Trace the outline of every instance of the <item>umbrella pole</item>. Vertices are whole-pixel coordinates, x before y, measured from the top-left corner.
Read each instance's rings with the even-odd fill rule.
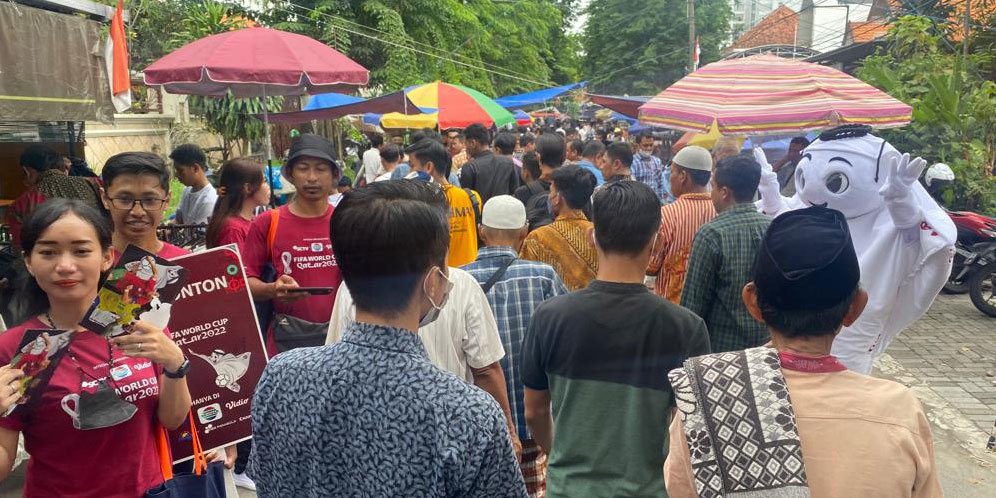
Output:
[[[264,124],[264,136],[265,141],[264,146],[265,154],[266,168],[270,190],[270,203],[272,207],[276,208],[276,198],[274,190],[273,175],[272,167],[270,163],[272,158],[272,148],[268,117],[268,105],[265,85],[263,85],[262,96]]]

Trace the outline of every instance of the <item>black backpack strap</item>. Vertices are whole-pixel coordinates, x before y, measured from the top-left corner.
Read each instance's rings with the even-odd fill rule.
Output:
[[[462,189],[468,194],[472,207],[475,217],[475,228],[476,230],[476,225],[480,224],[481,220],[482,213],[480,204],[473,190],[468,188]]]
[[[486,294],[490,291],[493,286],[501,279],[506,272],[509,267],[515,262],[517,258],[513,257],[500,267],[499,267],[486,283],[482,287],[482,291]]]

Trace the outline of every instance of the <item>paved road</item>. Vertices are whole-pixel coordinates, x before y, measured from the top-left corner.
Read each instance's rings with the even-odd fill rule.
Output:
[[[875,376],[894,379],[913,389],[924,405],[931,423],[935,443],[936,459],[946,496],[950,498],[993,498],[996,494],[996,454],[986,452],[984,448],[987,436],[996,421],[996,319],[985,316],[974,308],[967,297],[941,295],[928,313],[895,341],[876,366]],[[20,496],[23,474],[23,466],[0,485],[0,498],[12,498]],[[240,489],[240,498],[255,498],[255,494]]]
[[[967,296],[940,295],[926,315],[899,336],[876,365],[875,375],[895,380],[911,388],[924,405],[931,424],[935,442],[936,458],[946,496],[962,498],[993,498],[996,494],[996,454],[985,451],[985,443],[996,422],[996,319],[986,316],[973,307]]]

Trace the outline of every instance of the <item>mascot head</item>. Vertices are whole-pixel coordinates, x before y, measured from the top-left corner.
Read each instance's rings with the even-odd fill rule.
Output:
[[[890,154],[899,154],[897,150],[882,139],[870,134],[871,128],[866,126],[847,125],[825,132],[804,150],[794,175],[798,197],[808,205],[821,205],[840,211],[848,218],[855,218],[883,208],[885,204],[878,192],[886,179],[887,159]]]

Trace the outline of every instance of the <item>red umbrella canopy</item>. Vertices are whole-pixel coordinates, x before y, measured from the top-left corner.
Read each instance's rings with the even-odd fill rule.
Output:
[[[345,87],[367,85],[369,78],[369,71],[343,54],[320,42],[305,36],[267,28],[255,27],[213,35],[192,42],[163,57],[145,69],[144,74],[146,85],[162,85],[168,93],[221,96],[231,90],[236,97],[255,97],[264,95],[300,95],[306,93],[320,93],[340,90]]]

